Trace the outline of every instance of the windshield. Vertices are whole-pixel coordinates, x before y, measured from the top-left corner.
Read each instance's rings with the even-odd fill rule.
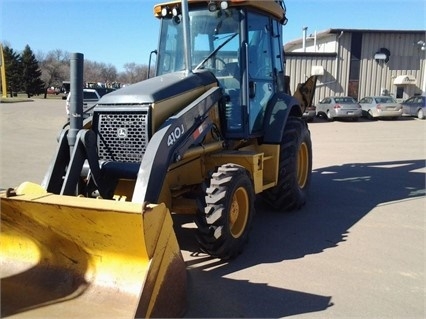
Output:
[[[228,64],[238,62],[239,34],[239,12],[233,9],[211,12],[204,10],[190,11],[189,15],[190,19],[190,33],[192,65],[190,69],[208,69],[218,76],[223,75]],[[161,29],[157,70],[157,75],[162,75],[168,73],[185,70],[185,52],[184,43],[183,24],[178,16],[170,18],[163,18],[161,24]]]

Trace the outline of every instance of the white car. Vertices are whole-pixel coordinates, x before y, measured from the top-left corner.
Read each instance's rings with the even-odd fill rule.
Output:
[[[87,118],[91,115],[93,110],[93,106],[99,101],[100,97],[99,93],[94,89],[83,89],[83,118]],[[71,97],[71,93],[69,93],[66,100],[66,111],[68,118],[69,116],[70,104]]]
[[[341,97],[339,96],[331,96],[323,99],[316,107],[316,114],[320,117],[324,117],[330,121],[332,121],[336,118],[347,118],[357,121],[361,117],[362,113],[361,107],[352,97],[346,96]]]
[[[387,118],[396,119],[400,117],[403,113],[402,105],[396,101],[393,97],[389,96],[368,96],[363,98],[358,102],[361,106],[364,115],[370,119],[381,118]]]

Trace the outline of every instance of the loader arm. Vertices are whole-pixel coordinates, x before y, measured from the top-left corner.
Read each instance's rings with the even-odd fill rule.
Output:
[[[133,202],[145,202],[156,203],[158,201],[168,168],[173,162],[177,162],[182,158],[185,151],[192,145],[199,143],[210,130],[212,124],[208,116],[209,110],[222,98],[221,89],[218,87],[213,87],[198,98],[173,117],[169,118],[166,122],[153,136],[149,143],[140,167],[133,196]]]

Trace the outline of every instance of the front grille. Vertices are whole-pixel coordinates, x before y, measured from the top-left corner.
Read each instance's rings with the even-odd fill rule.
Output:
[[[145,152],[148,142],[148,112],[127,113],[123,112],[118,113],[112,112],[108,113],[100,112],[98,115],[97,129],[98,137],[98,153],[101,160],[129,163],[140,163]]]

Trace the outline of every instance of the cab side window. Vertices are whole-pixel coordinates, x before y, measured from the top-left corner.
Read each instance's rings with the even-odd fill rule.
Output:
[[[273,65],[274,61],[272,51],[272,24],[270,18],[249,11],[248,18],[248,68],[250,92],[249,125],[250,133],[260,132],[263,128],[264,115],[268,101],[274,93],[273,80]]]
[[[270,33],[269,20],[267,17],[259,16],[253,14],[253,18],[250,20],[249,29],[249,73],[251,78],[262,79],[268,79],[272,78],[272,67],[271,52]]]

